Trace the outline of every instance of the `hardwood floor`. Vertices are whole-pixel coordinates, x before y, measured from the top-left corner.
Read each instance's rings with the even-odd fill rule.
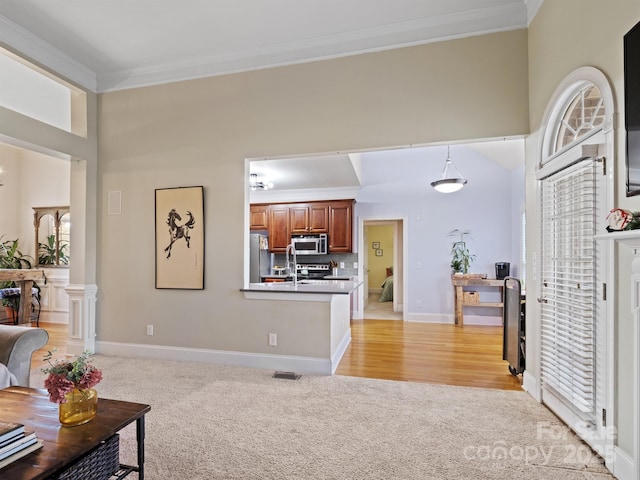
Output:
[[[468,325],[461,328],[453,325],[404,322],[396,320],[360,320],[351,322],[352,340],[335,374],[341,375],[465,386],[470,386],[512,390],[521,388],[520,378],[509,374],[507,362],[502,360],[502,327]],[[32,368],[42,368],[45,364],[43,359],[47,352],[56,348],[54,359],[62,358],[66,355],[67,324],[41,323],[49,334],[49,343],[32,355]]]
[[[470,325],[459,327],[448,324],[437,324],[381,320],[358,320],[351,323],[352,340],[335,374],[372,378],[513,390],[521,388],[521,377],[515,377],[508,371],[508,363],[502,359],[502,327]]]
[[[47,363],[43,360],[48,351],[52,351],[56,349],[53,356],[54,360],[63,358],[67,353],[67,347],[68,327],[66,324],[52,323],[45,323],[41,322],[40,327],[45,329],[49,335],[49,341],[44,347],[34,352],[32,358],[31,368],[42,368]],[[34,322],[31,326],[35,326]]]

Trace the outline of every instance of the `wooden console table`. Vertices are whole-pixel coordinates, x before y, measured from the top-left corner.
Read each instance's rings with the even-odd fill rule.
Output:
[[[44,270],[35,269],[0,269],[0,282],[13,281],[20,285],[20,304],[17,324],[26,324],[30,323],[31,308],[25,308],[31,304],[32,290],[34,280],[45,280]]]
[[[502,300],[504,298],[503,293],[504,280],[475,278],[468,278],[457,276],[452,276],[452,282],[454,289],[454,312],[455,324],[462,327],[464,322],[463,313],[463,307],[467,306],[474,307],[484,307],[503,308],[503,302],[494,302],[466,303],[463,301],[464,287],[488,287],[499,288]]]
[[[0,470],[0,478],[20,480],[42,480],[61,473],[78,461],[84,458],[95,448],[112,437],[129,424],[136,422],[137,450],[137,466],[121,465],[117,473],[119,480],[132,472],[137,472],[139,480],[144,480],[144,456],[145,414],[151,410],[149,405],[99,398],[97,415],[94,419],[83,425],[70,427],[62,426],[58,419],[58,405],[49,401],[47,390],[19,387],[10,387],[0,390],[0,418],[4,421],[23,423],[28,430],[35,431],[38,438],[44,441],[43,447],[8,465]]]

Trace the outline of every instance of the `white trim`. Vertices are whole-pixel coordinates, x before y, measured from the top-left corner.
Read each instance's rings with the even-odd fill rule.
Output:
[[[539,9],[542,5],[544,0],[524,0],[525,5],[527,9],[527,26],[529,26],[537,14]]]
[[[45,66],[55,74],[66,78],[91,91],[96,92],[98,83],[96,73],[87,67],[15,23],[0,15],[0,42],[5,44],[17,53]]]
[[[397,301],[397,305],[409,305],[409,271],[408,267],[409,255],[409,221],[407,215],[400,215],[388,214],[390,215],[368,217],[359,215],[357,218],[357,231],[358,245],[357,249],[358,257],[358,278],[364,283],[365,274],[364,269],[364,261],[363,256],[367,254],[368,246],[364,245],[364,227],[366,222],[392,222],[394,225],[394,239],[396,234],[397,222],[402,221],[402,279],[402,302]],[[358,316],[364,317],[365,293],[363,287],[358,290]],[[409,313],[403,307],[402,312],[402,320],[407,322]],[[394,283],[394,293],[397,287]]]
[[[527,27],[527,13],[523,5],[510,3],[502,5],[449,14],[427,17],[350,31],[270,45],[214,56],[187,60],[183,62],[112,72],[100,76],[97,83],[99,93],[158,84],[299,64],[400,48],[523,28]],[[472,33],[467,30],[470,24],[474,26]]]
[[[545,110],[541,123],[541,134],[538,139],[537,152],[536,180],[541,177],[540,172],[543,168],[546,174],[555,169],[566,160],[566,151],[574,151],[578,145],[599,144],[598,155],[607,158],[607,167],[605,184],[602,196],[605,211],[610,210],[614,204],[614,179],[613,166],[616,162],[614,131],[615,105],[611,86],[605,74],[594,67],[587,66],[576,69],[566,76],[555,90]],[[600,135],[594,138],[593,134],[585,137],[561,150],[556,155],[548,155],[550,133],[555,131],[556,124],[566,107],[568,99],[573,97],[582,87],[591,82],[599,89],[604,101],[605,117],[601,129],[595,133]],[[615,283],[612,248],[599,252],[608,258],[604,261],[605,265],[598,281],[606,281],[609,286],[607,297],[605,325],[606,345],[603,355],[606,362],[606,377],[598,389],[602,394],[598,396],[598,408],[606,408],[610,426],[616,421],[615,360],[614,336],[615,302],[616,295]],[[540,373],[541,353],[541,332],[538,328],[536,332],[536,340],[533,345],[527,344],[527,359],[536,359]],[[524,380],[527,391],[540,401],[543,396],[539,379],[525,375]],[[540,295],[540,279],[534,279],[531,290],[531,299]],[[607,437],[607,441],[600,444],[605,451],[613,451],[613,439]],[[537,206],[540,206],[541,198],[540,182],[536,181]],[[540,251],[540,236],[536,248]],[[609,457],[606,466],[611,469]],[[535,348],[535,354],[529,350]],[[635,429],[637,434],[638,425]]]
[[[610,467],[611,472],[613,473],[618,480],[638,480],[634,473],[634,466],[633,459],[625,452],[615,445],[613,452],[613,460],[612,467]]]
[[[334,372],[340,359],[337,351],[332,360],[320,358],[284,355],[264,354],[243,352],[188,348],[169,346],[96,341],[96,353],[106,355],[139,358],[148,358],[164,360],[185,361],[268,369],[292,371],[299,373],[330,375]]]
[[[538,382],[536,377],[533,376],[530,372],[525,370],[523,374],[523,381],[522,385],[524,390],[525,390],[534,398],[539,402],[542,400],[540,395],[541,389]]]
[[[406,321],[418,323],[451,324],[455,324],[455,319],[453,314],[445,314],[433,313],[429,314],[415,313],[410,313],[406,315]],[[503,326],[503,321],[501,316],[477,315],[464,314],[464,325]]]
[[[331,359],[331,375],[333,375],[338,367],[343,356],[350,344],[352,339],[351,334],[351,330],[349,327],[341,340],[338,344],[334,353]]]
[[[344,199],[353,199],[357,197],[360,187],[336,187],[332,188],[313,189],[311,192],[307,189],[272,190],[262,191],[249,191],[250,203],[279,203],[286,202],[335,200]]]

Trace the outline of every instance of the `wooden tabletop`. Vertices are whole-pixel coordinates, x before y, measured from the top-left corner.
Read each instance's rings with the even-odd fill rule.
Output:
[[[32,480],[43,479],[73,463],[103,441],[107,440],[124,427],[144,416],[150,409],[149,405],[98,398],[98,413],[93,420],[83,425],[68,427],[62,426],[58,419],[58,404],[50,402],[46,390],[21,387],[10,387],[0,391],[0,420],[25,424],[25,429],[35,431],[38,438],[44,441],[44,447],[31,453],[0,470],[0,478],[9,478],[17,480]]]

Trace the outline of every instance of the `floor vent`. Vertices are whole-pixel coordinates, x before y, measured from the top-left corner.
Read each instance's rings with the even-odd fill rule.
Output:
[[[299,375],[294,372],[276,371],[273,376],[273,378],[287,379],[290,380],[297,380],[301,378],[301,375]]]

